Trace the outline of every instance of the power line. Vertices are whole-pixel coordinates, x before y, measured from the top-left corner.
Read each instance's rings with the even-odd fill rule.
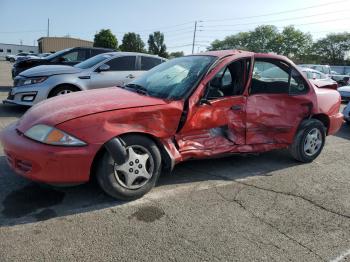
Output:
[[[340,11],[335,11],[323,13],[316,14],[305,16],[293,17],[289,18],[279,19],[264,21],[252,22],[240,24],[228,25],[211,25],[205,26],[205,28],[218,27],[232,27],[249,25],[258,24],[263,24],[277,22],[282,22],[290,20],[304,19],[307,18],[320,16],[328,14],[331,14],[343,12],[349,12],[350,10],[342,10]]]
[[[314,22],[298,24],[291,24],[294,26],[303,26],[307,25],[318,24],[330,22],[346,20],[350,19],[350,17],[344,17],[346,18],[334,19],[326,20]],[[210,30],[204,30],[202,31],[209,32],[230,32],[235,31],[242,32],[242,30],[238,30],[224,29],[216,29],[218,30],[212,29],[208,29]],[[279,28],[284,28],[282,27],[276,27]]]
[[[252,16],[239,17],[222,19],[215,19],[203,20],[203,22],[208,22],[225,21],[229,21],[238,20],[255,18],[262,17],[277,15],[282,14],[295,12],[302,11],[309,9],[311,9],[326,6],[336,4],[343,2],[345,2],[348,0],[342,0],[338,1],[335,1],[322,4],[314,5],[301,8],[293,9],[277,12],[275,12],[264,14]]]

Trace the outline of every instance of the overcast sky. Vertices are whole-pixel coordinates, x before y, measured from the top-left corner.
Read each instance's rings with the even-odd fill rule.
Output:
[[[32,0],[28,1],[20,0],[0,0],[0,43],[20,44],[33,45],[39,37],[46,36],[47,26],[47,19],[50,18],[50,36],[69,36],[89,40],[93,40],[94,33],[103,28],[109,28],[116,35],[120,44],[124,32],[134,32],[139,33],[146,43],[149,33],[158,30],[164,32],[166,44],[170,52],[183,50],[186,54],[191,52],[191,48],[195,20],[202,21],[198,23],[197,45],[195,51],[205,50],[213,39],[222,39],[226,36],[241,31],[247,31],[263,24],[272,24],[282,28],[287,25],[293,25],[305,32],[310,32],[316,40],[331,32],[337,32],[350,31],[350,0],[249,0],[159,0],[102,0],[98,1],[84,0]]]

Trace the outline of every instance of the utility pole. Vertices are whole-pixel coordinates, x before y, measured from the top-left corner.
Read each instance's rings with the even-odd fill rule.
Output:
[[[48,17],[47,26],[47,37],[49,37],[50,31],[50,21]]]
[[[195,24],[193,37],[192,50],[192,55],[194,53],[194,49],[196,36],[197,26],[197,21],[195,21]]]

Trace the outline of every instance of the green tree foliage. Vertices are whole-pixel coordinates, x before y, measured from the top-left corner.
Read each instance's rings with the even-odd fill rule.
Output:
[[[265,53],[270,52],[274,52],[276,38],[278,37],[278,31],[276,27],[271,25],[265,25],[257,27],[254,31],[253,31],[249,34],[247,47],[248,47],[250,51],[257,52],[261,52]]]
[[[312,37],[309,33],[304,33],[300,30],[296,29],[292,26],[289,26],[284,28],[282,32],[277,34],[277,36],[273,44],[273,51],[279,54],[287,56],[291,58],[299,59],[307,55],[310,51],[313,44]]]
[[[151,34],[149,35],[148,44],[148,49],[149,53],[161,56],[162,57],[168,57],[168,55],[166,51],[166,46],[164,42],[164,34],[158,31]]]
[[[175,58],[184,56],[184,52],[183,51],[179,51],[177,52],[173,52],[169,54],[169,58]]]
[[[350,33],[341,33],[337,34],[329,34],[324,38],[319,40],[314,44],[313,49],[313,57],[317,57],[321,63],[336,65],[341,65],[350,64],[350,61],[345,61],[344,58],[349,51],[350,53]]]
[[[136,34],[132,32],[131,32],[124,34],[121,46],[120,44],[120,49],[121,51],[132,52],[145,52],[145,48],[144,50],[145,45],[141,38],[139,34]]]
[[[266,53],[271,52],[281,54],[297,60],[307,55],[309,52],[312,45],[312,38],[310,34],[306,34],[296,29],[292,26],[285,27],[283,31],[279,32],[275,26],[269,25],[264,25],[256,28],[255,30],[247,32],[241,32],[237,34],[226,37],[223,41],[215,40],[211,45],[210,50],[229,49],[237,49],[246,50],[254,52],[261,52]]]
[[[116,36],[113,34],[112,33],[110,29],[103,29],[99,31],[101,32],[96,33],[94,37],[94,42],[93,46],[96,47],[109,48],[116,49],[117,51],[118,46],[118,42]]]

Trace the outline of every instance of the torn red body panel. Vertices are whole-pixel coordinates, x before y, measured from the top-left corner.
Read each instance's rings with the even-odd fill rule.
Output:
[[[317,88],[304,77],[290,60],[281,56],[238,51],[217,51],[199,54],[201,56],[210,56],[215,58],[205,74],[199,78],[188,96],[178,99],[165,99],[139,93],[117,87],[76,93],[47,100],[30,109],[18,122],[3,131],[0,138],[11,167],[18,173],[33,180],[51,183],[68,184],[88,181],[95,157],[108,141],[116,137],[122,137],[132,132],[152,138],[174,164],[188,159],[214,157],[236,153],[253,153],[289,147],[302,121],[313,117],[322,120],[330,135],[338,131],[343,121],[342,114],[339,113],[340,97],[337,91]],[[25,134],[32,127],[40,124],[54,127],[85,142],[83,147],[67,147],[48,145],[29,139]],[[272,69],[281,71],[279,76],[271,76]],[[218,86],[216,77],[221,81]]]

